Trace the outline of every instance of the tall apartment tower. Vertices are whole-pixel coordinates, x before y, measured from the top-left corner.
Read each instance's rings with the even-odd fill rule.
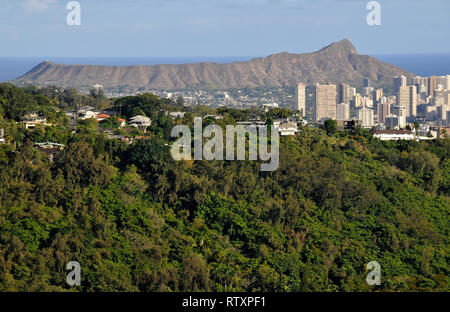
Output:
[[[305,117],[306,113],[306,85],[303,83],[299,83],[297,86],[296,90],[297,110],[301,112],[302,116]]]
[[[358,112],[358,120],[360,120],[362,124],[362,127],[370,127],[374,126],[374,111],[371,109],[363,107],[364,108],[359,109]]]
[[[337,89],[336,85],[329,84],[325,85],[316,84],[313,88],[314,100],[314,121],[320,121],[326,119],[336,119],[336,93]]]
[[[344,83],[340,83],[339,88],[338,103],[350,103],[350,100],[351,102],[353,96],[352,93],[352,89],[350,85]]]
[[[400,87],[408,85],[407,84],[407,80],[406,76],[402,76],[404,75],[400,76],[397,76],[393,78],[393,90],[394,94],[397,94],[399,90]]]
[[[363,88],[369,88],[371,87],[370,83],[370,79],[368,78],[364,78],[363,81]]]
[[[337,116],[336,120],[342,120],[347,121],[345,120],[350,120],[350,104],[348,103],[339,103],[341,104],[337,104]]]
[[[406,117],[416,116],[417,114],[417,90],[416,86],[401,86],[397,95],[397,105],[400,106],[405,106],[406,108]]]
[[[417,76],[413,78],[413,85],[415,85],[418,94],[421,94],[423,89],[426,88],[424,89],[428,90],[428,79],[425,77]]]
[[[362,98],[360,94],[358,92],[353,98],[353,105],[352,103],[353,107],[353,108],[357,108],[361,107],[362,103]]]
[[[388,98],[384,97],[382,98],[381,98],[380,102],[378,105],[378,121],[384,123],[385,123],[386,117],[390,115],[390,104]]]
[[[372,92],[372,94],[374,103],[379,103],[381,99],[383,96],[383,89],[378,89]]]
[[[378,112],[378,107],[382,98],[383,98],[383,89],[380,88],[380,89],[375,90],[372,92],[373,106],[376,112]]]
[[[441,85],[442,86],[442,90],[450,90],[450,75],[446,75],[448,76],[443,76],[437,77],[437,85]]]
[[[430,96],[434,96],[434,92],[437,88],[437,76],[430,76],[428,79],[428,95]]]

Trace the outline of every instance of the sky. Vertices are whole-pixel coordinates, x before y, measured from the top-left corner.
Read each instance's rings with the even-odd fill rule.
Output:
[[[239,56],[264,56],[281,52],[301,53],[315,51],[335,41],[348,38],[361,54],[450,53],[450,0],[378,0],[381,8],[381,26],[369,26],[366,21],[369,11],[366,7],[370,0],[79,0],[81,7],[81,26],[69,26],[66,22],[68,0],[0,0],[0,57],[118,57]]]

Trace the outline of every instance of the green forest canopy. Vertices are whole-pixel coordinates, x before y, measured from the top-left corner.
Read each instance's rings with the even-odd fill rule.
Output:
[[[64,123],[34,131],[23,130],[16,122],[31,109],[68,107],[63,96],[44,94],[42,90],[19,89],[8,85],[0,85],[0,128],[4,128],[10,144],[0,145],[0,291],[296,291],[449,291],[450,140],[381,142],[362,129],[337,134],[331,124],[328,131],[303,127],[298,136],[282,138],[280,149],[280,168],[274,172],[260,172],[258,161],[217,161],[173,162],[167,145],[171,126],[176,122],[157,112],[162,108],[177,107],[175,103],[150,95],[123,98],[116,101],[98,100],[120,107],[125,118],[139,110],[155,119],[149,134],[151,140],[139,140],[130,145],[107,139],[101,133],[84,131],[74,132]],[[44,140],[67,144],[52,164],[44,154],[33,148],[33,141]],[[77,260],[82,266],[82,284],[72,289],[66,284],[66,263]],[[382,286],[368,286],[365,280],[367,273],[365,266],[370,261],[379,261],[382,268]],[[225,109],[223,122],[233,122],[248,111]]]

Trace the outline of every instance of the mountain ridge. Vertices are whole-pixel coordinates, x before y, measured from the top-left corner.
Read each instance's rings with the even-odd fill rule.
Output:
[[[345,82],[359,85],[364,77],[370,78],[375,85],[383,85],[392,83],[392,76],[404,75],[410,78],[414,75],[394,65],[382,62],[370,56],[358,54],[356,49],[348,39],[332,43],[315,52],[298,54],[284,52],[272,54],[266,57],[259,57],[243,62],[235,62],[226,64],[206,62],[199,63],[119,66],[79,65],[72,65],[56,64],[50,61],[43,62],[33,68],[29,72],[13,81],[17,84],[31,83],[41,85],[56,85],[66,87],[88,88],[96,84],[102,85],[107,89],[125,87],[171,90],[200,88],[209,89],[220,89],[292,86],[300,82],[309,84],[330,82],[334,83]]]

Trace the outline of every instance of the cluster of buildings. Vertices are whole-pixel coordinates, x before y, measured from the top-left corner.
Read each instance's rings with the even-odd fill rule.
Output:
[[[277,119],[273,121],[273,126],[275,130],[279,132],[280,136],[290,136],[297,135],[299,131],[298,125],[299,119],[295,116],[283,119]],[[267,123],[261,120],[261,118],[257,116],[252,116],[246,121],[241,121],[237,122],[237,125],[245,126],[248,131],[252,127],[266,127]]]
[[[162,90],[147,90],[150,92],[163,98],[167,98],[175,100],[181,95],[185,101],[185,106],[202,105],[213,107],[246,108],[251,107],[265,106],[268,108],[274,108],[282,105],[281,103],[292,103],[294,94],[285,88],[274,88],[262,89],[250,88],[234,89],[218,90],[211,90],[207,89],[166,91]]]
[[[340,82],[339,86],[330,83],[326,84],[317,84],[312,86],[312,121],[321,123],[328,119],[333,119],[338,121],[357,120],[363,128],[394,129],[405,129],[409,124],[412,129],[416,121],[421,127],[421,132],[433,133],[437,135],[450,126],[450,75],[445,76],[415,77],[409,81],[406,76],[393,77],[393,95],[389,96],[383,93],[383,88],[376,89],[372,87],[369,79],[365,77],[360,94],[355,87]],[[306,87],[305,83],[299,83],[296,89],[297,110],[301,111],[304,116],[306,115]]]

